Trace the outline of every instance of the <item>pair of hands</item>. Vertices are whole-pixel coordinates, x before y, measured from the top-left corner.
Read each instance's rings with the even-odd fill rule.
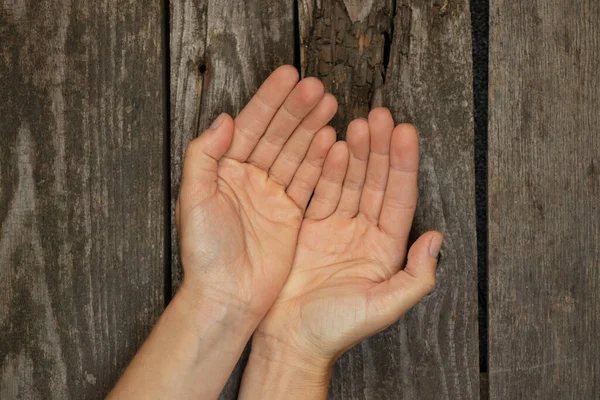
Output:
[[[366,120],[354,120],[347,128],[347,142],[336,142],[335,130],[326,126],[337,110],[337,102],[316,78],[306,78],[298,83],[298,74],[294,67],[284,66],[274,71],[234,121],[223,113],[206,132],[189,144],[184,163],[181,190],[176,209],[176,219],[180,237],[184,279],[180,292],[191,303],[211,302],[219,305],[219,319],[246,318],[255,329],[250,359],[244,378],[241,396],[266,398],[265,392],[257,396],[256,390],[266,390],[265,364],[276,364],[279,369],[291,368],[313,376],[322,376],[326,386],[333,363],[342,353],[363,339],[389,326],[434,288],[437,259],[443,235],[432,231],[421,236],[412,246],[404,269],[408,238],[417,201],[418,137],[414,128],[406,123],[396,126],[388,109],[374,109]]]

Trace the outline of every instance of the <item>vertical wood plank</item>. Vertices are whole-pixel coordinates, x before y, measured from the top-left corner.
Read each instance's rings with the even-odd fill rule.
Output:
[[[0,2],[0,173],[0,357],[0,399],[101,398],[108,392],[153,325],[164,306],[163,293],[164,276],[163,249],[165,226],[163,158],[164,96],[160,2],[102,0],[97,2],[75,1],[22,0]]]
[[[489,368],[490,399],[523,398],[594,399],[600,392],[600,202],[600,21],[600,3],[594,0],[567,2],[556,0],[537,0],[526,2],[495,0],[491,2],[489,164]]]
[[[416,125],[421,137],[420,199],[414,227],[414,236],[429,229],[442,229],[446,239],[438,271],[438,285],[434,293],[426,298],[395,325],[359,345],[341,358],[336,367],[330,394],[333,399],[467,399],[479,397],[479,381],[477,318],[477,292],[474,185],[472,79],[470,17],[468,1],[425,2],[413,0],[329,1],[300,0],[299,11],[304,73],[320,77],[341,102],[341,113],[334,123],[341,138],[347,124],[352,118],[365,116],[371,107],[383,105],[390,108],[397,122],[408,121]]]
[[[273,0],[265,2],[246,2],[242,4],[225,0],[171,0],[171,136],[172,248],[173,290],[177,290],[182,278],[182,273],[174,214],[175,204],[179,190],[181,170],[185,149],[189,141],[202,133],[221,112],[227,112],[235,116],[248,101],[265,78],[278,66],[294,61],[294,9],[292,0]],[[236,368],[222,394],[221,399],[236,399],[246,358],[247,352]]]

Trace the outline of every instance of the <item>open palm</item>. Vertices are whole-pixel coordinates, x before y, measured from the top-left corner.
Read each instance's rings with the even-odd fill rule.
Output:
[[[371,112],[368,122],[363,120],[353,121],[348,128],[349,161],[347,151],[331,151],[325,162],[322,174],[299,234],[298,244],[290,276],[275,303],[257,330],[257,340],[272,339],[311,359],[330,361],[361,340],[389,326],[432,289],[435,281],[435,267],[442,236],[436,232],[425,233],[411,248],[406,268],[401,269],[405,259],[407,242],[417,201],[418,138],[415,129],[409,125],[400,125],[395,128],[391,115],[386,109],[377,109]]]
[[[211,128],[188,146],[183,172],[182,185],[177,207],[177,223],[181,238],[182,261],[184,266],[184,286],[191,288],[210,300],[241,308],[261,317],[272,303],[287,278],[292,262],[298,234],[306,206],[320,175],[326,155],[335,141],[335,133],[332,128],[324,127],[336,111],[337,103],[331,95],[325,95],[322,84],[314,78],[308,78],[297,84],[298,75],[293,67],[285,66],[275,71],[265,82],[234,122],[227,114],[221,115]]]

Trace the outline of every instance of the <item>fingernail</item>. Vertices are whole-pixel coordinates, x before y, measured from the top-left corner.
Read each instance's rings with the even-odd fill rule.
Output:
[[[430,244],[429,253],[431,257],[437,258],[439,254],[443,241],[443,236],[441,235],[435,235],[432,239]]]
[[[223,121],[224,117],[224,113],[223,113],[219,115],[210,126],[209,129],[216,129],[220,126]]]

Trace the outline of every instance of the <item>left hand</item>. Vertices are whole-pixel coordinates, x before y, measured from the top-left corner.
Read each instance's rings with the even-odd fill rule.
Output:
[[[305,208],[321,172],[321,167],[329,149],[335,143],[335,133],[331,127],[324,127],[336,112],[337,104],[333,96],[324,93],[323,85],[316,78],[307,78],[298,83],[298,74],[294,67],[284,66],[274,71],[234,121],[226,114],[222,114],[210,129],[189,144],[184,164],[181,189],[177,205],[176,216],[181,242],[181,257],[184,269],[184,278],[180,293],[193,301],[214,304],[216,313],[236,310],[235,315],[250,319],[249,324],[257,324],[267,311],[283,285],[291,267],[298,233]]]

